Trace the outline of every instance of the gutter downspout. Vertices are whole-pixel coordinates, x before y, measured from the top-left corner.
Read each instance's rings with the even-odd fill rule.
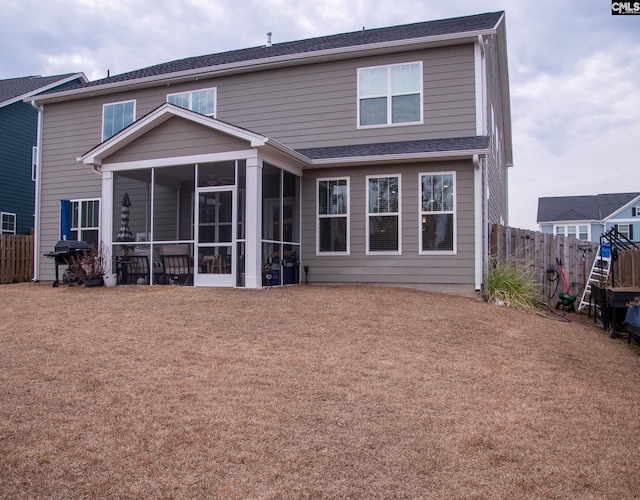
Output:
[[[483,188],[483,180],[484,174],[479,155],[473,155],[474,177],[474,210],[475,214],[474,219],[474,232],[475,234],[474,239],[475,269],[474,276],[475,290],[480,292],[483,280],[483,274],[485,262],[483,245],[484,241],[484,235],[487,229],[483,229],[483,223],[486,216],[483,204],[484,191]]]
[[[41,190],[42,168],[42,145],[43,123],[43,115],[44,107],[38,104],[34,99],[29,102],[33,108],[38,112],[36,145],[37,149],[36,166],[35,194],[34,205],[34,254],[33,275],[32,282],[39,282],[40,264],[40,239],[41,225],[40,221],[41,203]]]

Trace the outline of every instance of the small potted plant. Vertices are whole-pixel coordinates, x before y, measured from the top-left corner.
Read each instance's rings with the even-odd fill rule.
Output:
[[[79,284],[82,283],[87,287],[103,286],[103,275],[106,273],[110,263],[107,247],[102,242],[96,247],[91,247],[91,250],[84,255],[73,259],[71,266],[72,270],[79,279]]]

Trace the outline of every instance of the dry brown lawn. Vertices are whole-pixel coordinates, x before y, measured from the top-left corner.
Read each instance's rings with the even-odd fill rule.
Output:
[[[306,286],[262,290],[202,289],[183,287],[52,288],[47,283],[0,286],[0,495],[4,498],[566,498],[640,498],[640,364],[637,348],[609,337],[586,319],[572,314],[573,322],[556,321],[470,299],[401,288]]]

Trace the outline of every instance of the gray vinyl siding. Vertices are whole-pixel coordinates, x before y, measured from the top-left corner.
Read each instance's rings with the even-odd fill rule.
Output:
[[[449,284],[474,285],[474,221],[473,166],[471,162],[452,161],[415,164],[390,165],[362,168],[317,169],[306,171],[302,179],[302,264],[310,266],[309,282],[324,283],[346,283]],[[418,174],[423,173],[456,171],[456,209],[457,255],[419,255],[419,235]],[[402,256],[366,255],[366,175],[401,174],[402,218]],[[316,256],[317,192],[316,179],[335,177],[350,177],[350,255],[340,256]]]
[[[488,132],[490,139],[490,152],[488,156],[488,167],[487,172],[489,193],[490,197],[488,219],[490,224],[508,224],[508,170],[506,164],[506,153],[505,148],[503,114],[501,95],[500,77],[497,50],[497,43],[495,39],[491,39],[486,47],[487,89],[487,116]],[[493,134],[492,113],[492,106],[496,125],[497,135]]]
[[[107,158],[104,163],[114,163],[128,161],[134,161],[212,153],[250,149],[250,145],[245,141],[236,138],[210,129],[206,127],[178,117],[173,117]]]
[[[473,44],[429,49],[234,75],[177,85],[161,83],[154,87],[45,105],[43,139],[41,235],[39,254],[51,250],[59,237],[59,199],[96,198],[101,197],[101,179],[91,168],[75,159],[101,143],[102,104],[130,100],[136,100],[136,120],[166,102],[166,94],[213,87],[217,88],[217,118],[275,139],[293,149],[341,145],[471,136],[475,135],[475,89]],[[338,259],[327,262],[313,260],[314,269],[322,264],[327,281],[341,281],[335,278],[343,265],[342,281],[357,271],[357,281],[379,280],[371,270],[377,269],[379,275],[390,274],[389,279],[413,282],[427,279],[435,283],[473,283],[473,200],[469,193],[458,213],[458,256],[417,256],[417,212],[403,216],[403,255],[388,266],[389,257],[370,257],[358,264]],[[424,123],[419,125],[357,129],[357,68],[413,61],[423,61],[424,81]],[[236,141],[225,142],[217,135],[191,124],[184,126],[173,119],[111,156],[108,162],[176,156],[245,148]],[[354,211],[352,222],[352,256],[364,255],[364,213]],[[41,259],[41,279],[53,279],[53,261]],[[166,141],[173,126],[181,145],[166,149]],[[404,191],[413,189],[417,200],[417,169],[414,180],[403,179]],[[472,170],[458,179],[459,188],[466,184],[472,189]],[[304,172],[305,186],[307,177],[312,180],[316,172]],[[304,250],[315,253],[315,241]],[[411,210],[412,203],[405,203],[404,211]],[[399,261],[402,265],[396,270],[390,271]],[[364,206],[363,189],[359,201]],[[368,170],[359,173],[363,180]],[[315,232],[315,218],[310,227]],[[458,191],[459,200],[464,192]]]

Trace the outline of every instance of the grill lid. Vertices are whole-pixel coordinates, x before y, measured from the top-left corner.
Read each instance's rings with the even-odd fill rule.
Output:
[[[72,253],[80,251],[86,251],[90,250],[90,246],[88,242],[84,241],[68,240],[60,240],[55,246],[54,253]]]

